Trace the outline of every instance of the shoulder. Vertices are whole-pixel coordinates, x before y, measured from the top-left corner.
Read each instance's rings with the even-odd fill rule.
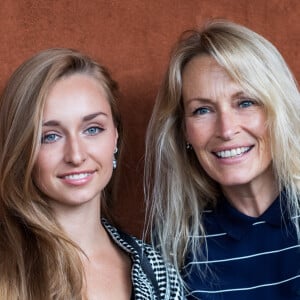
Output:
[[[182,296],[182,289],[181,291],[182,286],[178,275],[175,269],[172,265],[165,262],[159,252],[152,247],[148,244],[138,239],[134,238],[138,244],[143,250],[143,252],[147,258],[150,263],[155,274],[160,287],[164,290],[164,294],[168,296],[164,299],[183,299],[180,295]]]
[[[164,262],[160,254],[152,246],[137,238],[119,230],[113,226],[102,220],[103,224],[115,242],[123,249],[130,254],[133,264],[132,268],[133,284],[137,292],[142,289],[144,290],[148,288],[150,295],[155,289],[155,285],[157,284],[161,298],[162,299],[176,300],[183,299],[183,292],[180,280],[174,268],[170,265]],[[138,297],[135,298],[139,299],[143,299]],[[144,298],[147,299],[151,298]]]

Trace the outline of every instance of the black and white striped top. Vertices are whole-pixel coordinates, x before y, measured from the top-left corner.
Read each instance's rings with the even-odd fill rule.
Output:
[[[160,296],[160,300],[180,300],[184,299],[182,286],[177,275],[175,270],[170,266],[166,265],[161,256],[152,247],[138,239],[134,238],[140,247],[143,247],[143,252],[147,257],[153,269],[158,284]],[[102,220],[102,223],[111,237],[117,245],[129,254],[132,260],[132,275],[133,295],[132,299],[139,300],[158,300],[155,294],[154,288],[141,266],[139,254],[134,247],[121,238],[121,235],[119,231],[105,220]]]

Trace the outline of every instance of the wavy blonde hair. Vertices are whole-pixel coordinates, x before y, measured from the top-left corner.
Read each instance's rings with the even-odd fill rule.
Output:
[[[290,217],[300,216],[299,194],[300,166],[300,99],[297,84],[289,68],[276,48],[268,41],[258,34],[240,25],[221,20],[210,21],[202,30],[193,30],[185,32],[176,45],[172,53],[167,71],[157,97],[151,118],[148,127],[146,139],[145,170],[145,191],[146,195],[148,220],[147,227],[153,229],[152,239],[160,248],[164,258],[173,263],[179,272],[183,265],[185,256],[188,250],[195,254],[199,249],[199,236],[205,236],[205,229],[202,222],[202,212],[207,207],[213,207],[221,193],[220,186],[208,176],[199,163],[194,152],[186,149],[184,114],[182,99],[182,73],[187,63],[196,56],[207,55],[213,58],[251,95],[260,101],[266,110],[269,130],[271,138],[271,147],[275,176],[279,190],[286,189]],[[299,238],[299,220],[293,218],[297,233]]]
[[[9,80],[1,96],[0,109],[0,275],[0,298],[10,300],[49,299],[83,299],[85,293],[83,288],[84,274],[77,247],[66,235],[55,219],[44,195],[39,191],[32,178],[33,167],[40,147],[43,107],[49,90],[56,81],[63,77],[78,73],[82,73],[95,78],[104,89],[111,108],[115,125],[119,133],[119,144],[121,135],[121,125],[119,113],[117,107],[117,86],[105,68],[86,56],[74,50],[68,49],[49,49],[39,53],[22,64],[13,74]],[[108,213],[108,203],[112,196],[112,183],[104,189],[105,198],[101,199],[102,211]]]

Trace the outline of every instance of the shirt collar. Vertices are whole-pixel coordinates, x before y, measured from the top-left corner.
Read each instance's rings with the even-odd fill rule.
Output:
[[[139,258],[138,252],[136,251],[132,245],[123,239],[122,234],[120,231],[109,223],[108,222],[105,218],[102,218],[101,221],[102,224],[106,230],[109,235],[115,243],[116,244],[126,252],[135,258]]]
[[[228,202],[226,198],[221,198],[217,206],[216,211],[217,220],[218,220],[221,227],[227,234],[235,239],[240,240],[253,225],[254,224],[260,222],[265,222],[273,226],[281,227],[283,219],[287,216],[286,207],[286,199],[284,191],[274,201],[271,205],[261,216],[257,217],[251,217],[243,214],[236,209]]]

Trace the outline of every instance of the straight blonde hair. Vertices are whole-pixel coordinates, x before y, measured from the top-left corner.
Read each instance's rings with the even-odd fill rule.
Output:
[[[0,298],[9,300],[48,299],[85,299],[83,266],[79,257],[79,248],[66,235],[57,222],[48,204],[46,195],[42,194],[35,184],[32,177],[32,171],[39,150],[41,139],[42,115],[46,97],[53,84],[61,78],[77,73],[82,73],[95,78],[104,89],[111,108],[114,121],[120,136],[121,132],[120,116],[117,107],[117,86],[105,68],[86,56],[74,50],[68,49],[48,49],[37,54],[22,64],[13,74],[9,80],[1,96],[0,109],[0,275]],[[109,213],[107,204],[112,196],[112,186],[108,185],[104,192],[106,197],[100,200],[105,214]]]
[[[174,264],[179,274],[188,250],[194,254],[199,253],[199,236],[203,237],[201,242],[205,243],[205,229],[202,222],[202,216],[204,209],[214,207],[221,192],[219,184],[210,178],[200,165],[194,152],[186,149],[184,114],[182,99],[182,73],[187,63],[196,56],[205,55],[212,57],[232,76],[233,80],[240,84],[247,92],[262,103],[266,110],[271,141],[272,163],[279,190],[285,189],[287,197],[289,213],[293,220],[299,238],[299,223],[300,207],[299,201],[300,191],[300,99],[296,81],[284,60],[276,48],[268,41],[258,34],[240,25],[221,20],[216,20],[208,23],[202,30],[191,30],[184,33],[173,50],[167,71],[158,94],[146,135],[145,174],[145,189],[148,219],[147,230],[153,229],[152,240],[160,249],[164,258]]]

